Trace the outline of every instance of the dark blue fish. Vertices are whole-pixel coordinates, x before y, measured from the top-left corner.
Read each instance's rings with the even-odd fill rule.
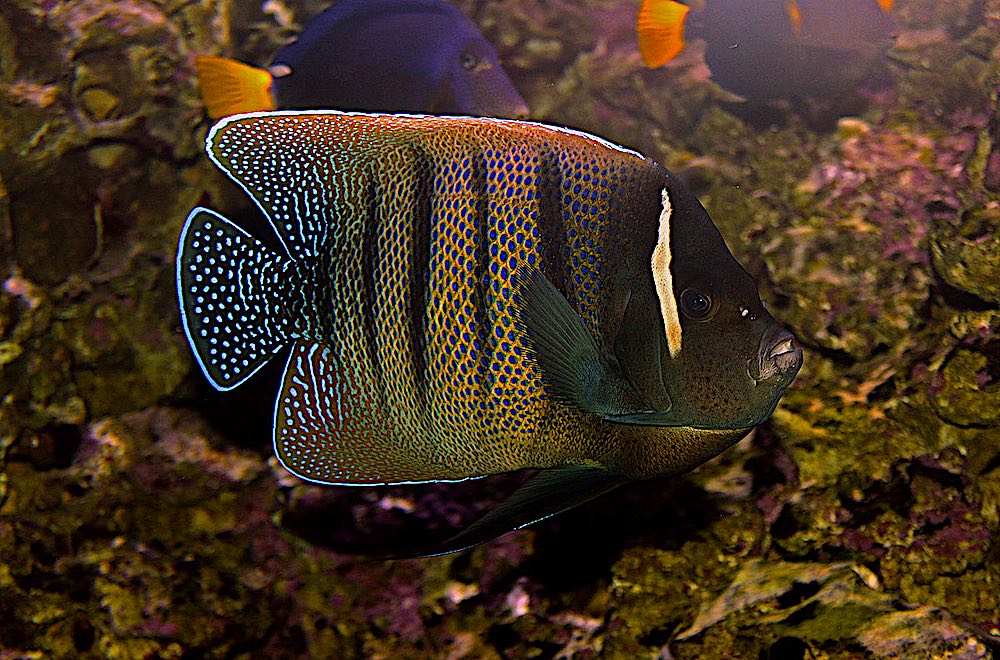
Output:
[[[331,108],[353,110],[516,117],[527,117],[528,107],[504,71],[494,48],[487,42],[473,23],[455,6],[441,0],[341,0],[309,22],[297,40],[280,51],[267,71],[222,58],[201,56],[196,60],[202,92],[210,116],[217,117],[256,110]]]
[[[683,4],[674,0],[643,0],[636,24],[640,51],[647,66],[658,67],[684,50],[686,36],[704,39],[706,43],[705,59],[716,82],[730,91],[752,100],[839,95],[856,87],[877,74],[885,63],[884,55],[892,44],[896,26],[889,13],[893,3],[889,0],[842,0],[838,2],[823,0],[708,0]]]

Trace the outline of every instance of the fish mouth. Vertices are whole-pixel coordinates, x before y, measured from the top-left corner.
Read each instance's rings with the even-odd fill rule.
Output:
[[[757,360],[750,360],[749,369],[750,376],[758,383],[775,379],[780,379],[789,382],[795,377],[803,362],[803,350],[797,345],[794,335],[784,328],[779,328],[775,331],[766,334],[762,339],[758,353]]]

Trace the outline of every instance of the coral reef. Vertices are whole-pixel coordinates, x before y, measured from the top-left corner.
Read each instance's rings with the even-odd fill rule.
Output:
[[[755,276],[774,315],[793,328],[806,349],[806,366],[770,421],[732,450],[682,479],[637,484],[468,553],[423,560],[383,561],[361,557],[393,554],[474,518],[515,486],[521,474],[453,485],[357,489],[322,488],[295,480],[270,459],[268,424],[277,374],[264,369],[246,389],[224,395],[208,391],[179,332],[172,259],[180,223],[190,207],[203,200],[239,212],[246,205],[206,161],[201,144],[208,126],[192,81],[194,53],[221,53],[261,64],[327,3],[323,1],[9,0],[0,5],[0,386],[0,651],[2,657],[745,657],[749,658],[994,657],[1000,637],[1000,0],[897,0],[894,11],[902,31],[888,68],[889,87],[862,100],[860,116],[818,122],[788,103],[752,114],[710,80],[696,46],[665,70],[643,70],[632,39],[635,4],[609,0],[460,0],[497,48],[539,120],[583,128],[642,149],[685,177],[714,216],[734,252]]]

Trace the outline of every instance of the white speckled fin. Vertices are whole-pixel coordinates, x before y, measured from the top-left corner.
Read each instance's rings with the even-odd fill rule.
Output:
[[[386,151],[424,146],[441,140],[441,130],[458,126],[486,127],[515,139],[547,133],[552,139],[578,145],[581,140],[642,159],[641,155],[595,136],[569,129],[527,122],[489,118],[443,117],[342,112],[331,110],[251,112],[227,117],[213,126],[207,137],[207,151],[210,158],[252,197],[272,224],[289,255],[296,260],[321,253],[330,232],[337,233],[340,223],[354,221],[360,210],[350,208],[349,189],[358,172],[385,158]]]
[[[287,259],[275,253],[227,219],[208,209],[195,208],[186,219],[180,238],[176,262],[177,286],[183,327],[197,360],[206,377],[216,389],[227,390],[237,387],[270,360],[286,341],[274,308],[273,291]]]
[[[276,401],[273,438],[275,454],[284,467],[300,478],[319,483],[342,485],[364,485],[464,480],[449,477],[430,455],[430,440],[417,437],[398,437],[380,401],[373,400],[359,384],[359,376],[338,362],[335,351],[325,345],[300,341],[294,345],[285,370],[281,390]]]
[[[277,112],[231,116],[220,121],[210,131],[207,138],[207,152],[210,158],[253,198],[272,225],[289,255],[296,261],[318,254],[331,231],[336,231],[342,214],[349,214],[352,209],[344,208],[343,182],[350,178],[354,168],[365,165],[370,148],[362,135],[352,134],[344,126],[311,124],[304,118],[309,116]]]

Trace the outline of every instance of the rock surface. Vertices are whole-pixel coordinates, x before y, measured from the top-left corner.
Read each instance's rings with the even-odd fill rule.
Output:
[[[245,204],[203,157],[207,125],[193,81],[193,54],[222,53],[262,64],[326,3],[319,1],[8,0],[0,5],[0,367],[0,642],[3,657],[746,657],[751,658],[992,657],[1000,646],[1000,191],[996,163],[1000,136],[1000,1],[897,0],[902,35],[890,68],[891,86],[865,100],[861,116],[816,122],[794,107],[776,107],[764,127],[708,79],[696,46],[673,67],[643,70],[631,34],[635,5],[611,0],[460,1],[498,50],[539,120],[582,128],[641,149],[686,178],[711,212],[734,252],[755,276],[774,315],[793,328],[807,350],[805,367],[773,417],[748,440],[682,480],[640,483],[464,555],[392,562],[366,560],[355,553],[387,554],[473,518],[514,487],[519,475],[454,485],[361,489],[321,488],[294,480],[270,459],[269,413],[279,373],[263,371],[244,389],[220,396],[203,383],[179,329],[172,260],[181,221],[193,204],[239,209]]]

